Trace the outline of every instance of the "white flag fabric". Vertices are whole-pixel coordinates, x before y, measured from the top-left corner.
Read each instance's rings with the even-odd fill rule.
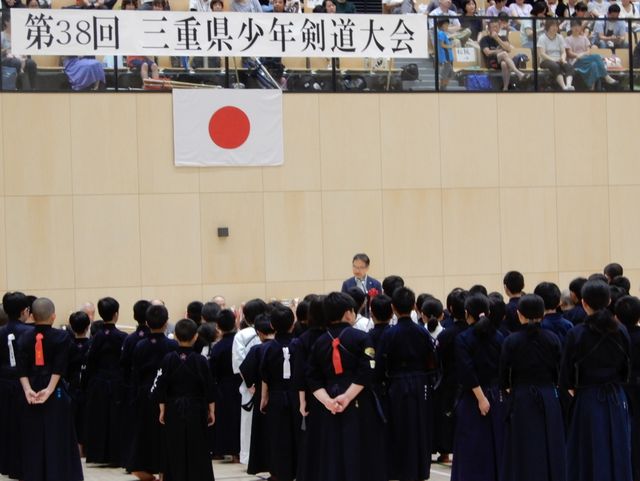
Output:
[[[282,92],[276,89],[270,90],[220,89],[178,89],[173,91],[174,148],[176,166],[267,166],[282,165],[283,159]]]

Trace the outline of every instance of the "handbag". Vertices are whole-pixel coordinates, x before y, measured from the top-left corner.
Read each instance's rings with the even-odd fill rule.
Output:
[[[488,74],[471,74],[466,77],[465,81],[466,85],[466,89],[470,91],[488,91],[492,90],[491,80]]]

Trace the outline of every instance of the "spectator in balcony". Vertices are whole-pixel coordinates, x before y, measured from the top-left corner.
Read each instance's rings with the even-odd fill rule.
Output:
[[[591,15],[596,18],[604,17],[607,15],[607,11],[609,6],[609,2],[602,0],[591,0],[588,4],[588,10]]]
[[[40,3],[40,1],[38,0],[29,0],[27,3],[27,8],[44,8]]]
[[[572,66],[567,62],[565,41],[562,35],[559,34],[559,24],[557,20],[553,19],[546,19],[544,27],[545,31],[538,39],[538,56],[541,61],[540,67],[549,70],[562,90],[567,91],[572,91],[576,89],[572,86],[574,71]]]
[[[438,60],[439,66],[439,70],[440,88],[445,91],[453,74],[453,69],[452,65],[453,61],[453,43],[448,34],[450,24],[448,18],[442,18],[438,20],[437,37]]]
[[[511,73],[514,73],[521,82],[527,76],[517,68],[509,54],[512,48],[507,38],[499,36],[500,23],[496,17],[489,20],[488,29],[488,34],[483,37],[480,41],[480,47],[488,67],[495,70],[501,70],[503,82],[503,91],[508,91],[510,83]]]
[[[627,34],[627,26],[625,21],[619,19],[621,9],[619,5],[615,4],[611,4],[608,8],[608,15],[606,20],[596,22],[593,33],[593,42],[600,48],[624,48],[628,47]]]
[[[533,6],[530,15],[539,19],[535,21],[535,28],[538,37],[544,32],[544,20],[542,20],[548,16],[548,5],[543,1],[537,1]],[[521,32],[521,43],[523,48],[533,48],[533,31],[534,25],[533,21],[530,20],[526,21],[521,21],[520,34]]]
[[[622,0],[619,4],[620,8],[620,12],[619,19],[632,18],[640,18],[640,13],[635,5],[629,0]]]
[[[555,17],[563,17],[568,16],[568,14],[566,6],[562,0],[547,0],[547,4],[550,16]]]
[[[336,3],[332,0],[323,0],[322,4],[323,12],[331,14],[336,13],[337,7],[336,8]]]
[[[210,6],[212,11],[215,12],[219,12],[223,11],[224,7],[224,4],[222,0],[211,0]]]
[[[0,34],[0,56],[2,68],[11,68],[15,69],[19,87],[23,90],[36,90],[37,64],[29,57],[14,55],[11,50],[11,23],[9,14],[5,13],[2,17],[2,31]]]
[[[77,91],[86,90],[97,90],[105,86],[105,76],[104,69],[101,62],[92,57],[65,57],[63,61],[63,67],[64,71],[67,76],[73,90]]]
[[[416,12],[414,0],[382,0],[383,10],[384,13],[393,14],[399,14],[414,13]]]
[[[190,11],[201,12],[211,12],[210,0],[189,0],[189,9]]]
[[[509,10],[509,15],[512,17],[527,17],[531,16],[532,6],[531,4],[527,3],[523,0],[515,0],[515,2],[510,5]],[[513,27],[520,30],[521,21],[514,18],[511,22]]]
[[[138,8],[138,1],[136,0],[122,0],[121,7],[122,10],[137,10]]]
[[[260,2],[257,0],[233,0],[231,4],[231,11],[235,12],[252,13],[259,13],[263,11]]]
[[[470,37],[467,43],[472,42],[477,42],[478,36],[483,30],[483,24],[482,19],[478,18],[477,13],[477,5],[475,0],[464,0],[462,6],[463,11],[460,20],[463,29],[467,29],[471,31]]]
[[[22,2],[21,0],[2,0],[2,9],[19,8],[24,8],[25,6]]]
[[[504,12],[508,15],[510,12],[510,8],[506,6],[506,0],[496,0],[494,5],[489,6],[486,11],[486,16],[497,17],[499,13]]]
[[[565,39],[567,58],[586,85],[591,90],[593,90],[597,81],[602,79],[608,84],[615,84],[618,82],[608,74],[603,59],[599,54],[590,54],[590,42],[584,33],[584,29],[580,21],[575,19],[571,21],[571,34]]]
[[[352,14],[356,13],[356,7],[354,3],[348,0],[336,0],[336,13],[345,14]]]
[[[453,43],[453,47],[457,47],[464,46],[467,41],[471,36],[471,30],[467,28],[463,28],[458,18],[451,18],[449,22],[448,31],[447,35]],[[458,17],[457,11],[451,7],[451,0],[439,0],[439,6],[430,13],[429,16],[434,17],[443,16]],[[431,29],[436,27],[431,19]]]

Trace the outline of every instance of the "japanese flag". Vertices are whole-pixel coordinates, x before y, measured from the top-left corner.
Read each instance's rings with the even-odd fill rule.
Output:
[[[258,166],[281,165],[283,161],[282,100],[282,92],[278,90],[210,89],[178,89],[173,91],[174,149],[176,166]]]

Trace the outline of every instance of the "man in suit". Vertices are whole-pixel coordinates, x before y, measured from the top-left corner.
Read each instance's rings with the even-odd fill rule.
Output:
[[[342,292],[347,293],[350,288],[357,287],[361,289],[364,293],[368,293],[372,289],[376,289],[378,294],[382,294],[382,287],[379,281],[367,275],[370,263],[369,257],[363,253],[358,253],[353,258],[352,265],[352,269],[354,277],[349,278],[343,282],[341,290]]]

